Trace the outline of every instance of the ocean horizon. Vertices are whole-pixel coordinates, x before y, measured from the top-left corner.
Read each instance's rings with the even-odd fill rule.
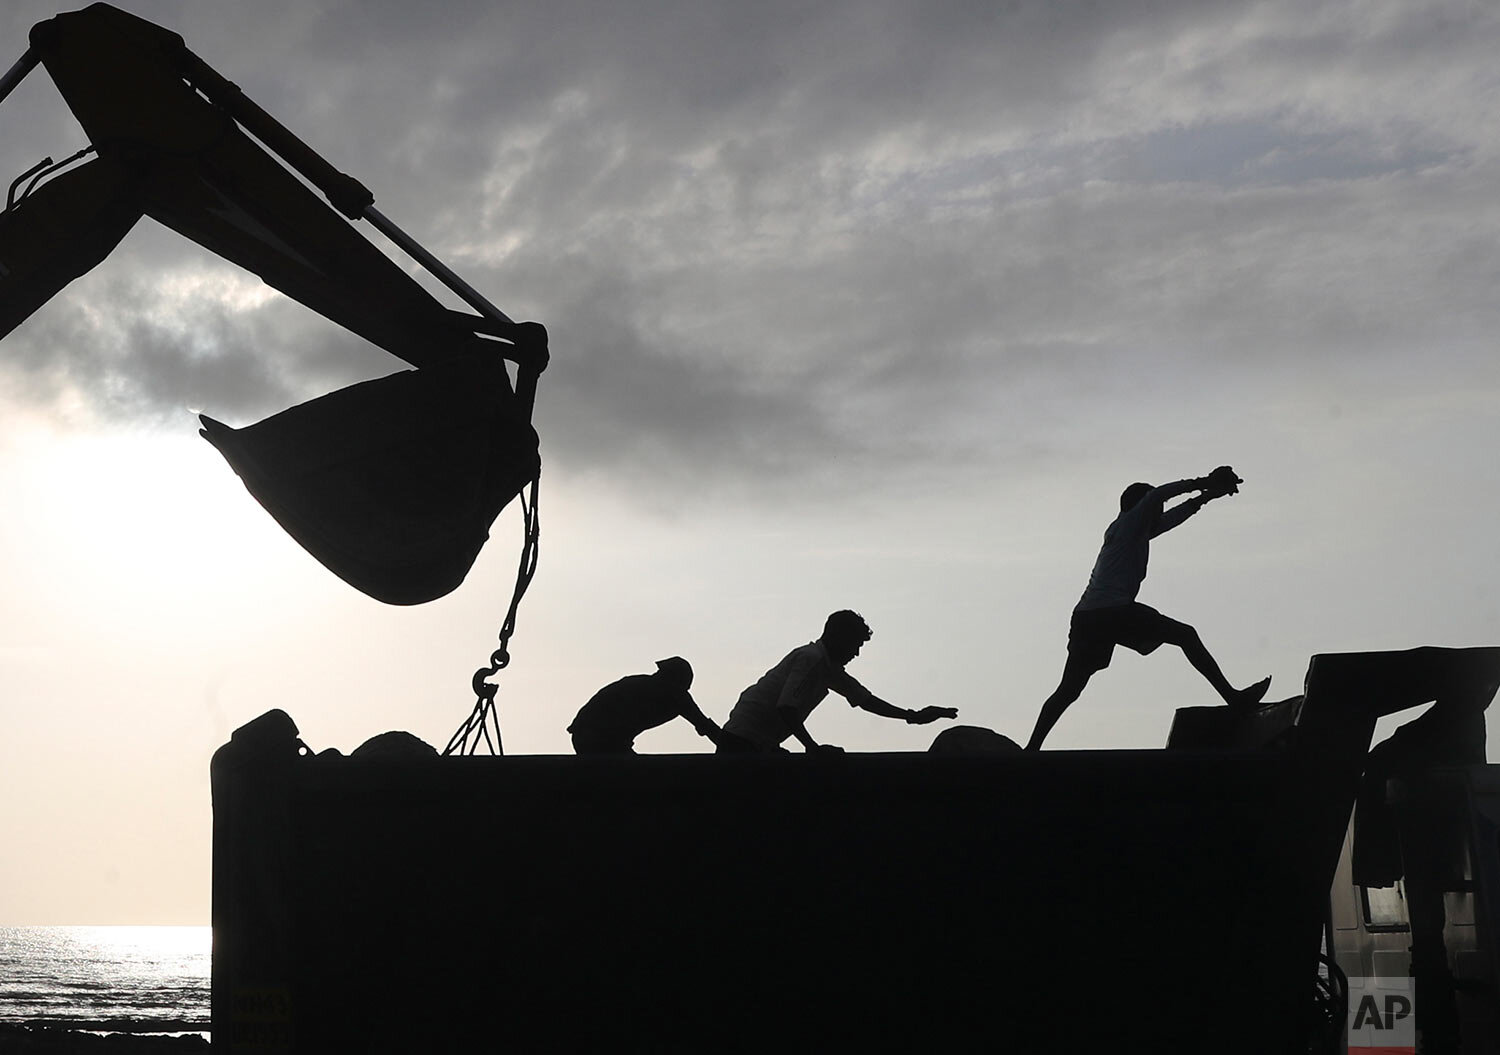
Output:
[[[82,1030],[145,1033],[199,1033],[206,1037],[210,1027],[210,975],[212,932],[209,926],[34,926],[0,927],[0,1023],[22,1023]]]

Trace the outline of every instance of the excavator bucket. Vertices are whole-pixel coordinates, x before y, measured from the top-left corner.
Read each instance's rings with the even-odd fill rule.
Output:
[[[472,355],[422,370],[402,372],[356,385],[291,408],[254,425],[237,430],[204,416],[202,434],[222,452],[251,493],[306,550],[347,582],[378,600],[401,605],[419,604],[451,592],[466,576],[500,511],[539,471],[537,434],[513,409],[503,365],[494,355]]]

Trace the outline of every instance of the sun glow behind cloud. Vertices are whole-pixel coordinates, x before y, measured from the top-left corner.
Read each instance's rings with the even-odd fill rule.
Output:
[[[183,598],[213,596],[217,569],[233,567],[238,575],[274,577],[290,547],[267,516],[262,523],[245,514],[251,501],[233,474],[208,444],[185,443],[182,436],[156,432],[57,434],[33,428],[11,440],[5,469],[27,515],[8,526],[12,554],[31,553],[31,571],[46,568],[54,596],[67,599],[85,622],[90,611],[113,611],[124,633],[157,633],[149,628],[165,625],[174,634],[191,631],[198,617],[180,608]],[[184,434],[192,426],[184,414]]]

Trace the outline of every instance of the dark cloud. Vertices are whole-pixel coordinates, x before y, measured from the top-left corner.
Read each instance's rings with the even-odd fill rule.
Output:
[[[297,317],[297,308],[280,299],[251,310],[234,310],[211,297],[161,298],[157,284],[149,279],[113,276],[90,282],[86,289],[63,295],[13,333],[6,341],[6,368],[35,400],[42,403],[82,397],[100,416],[115,420],[168,422],[181,427],[186,410],[205,411],[239,425],[369,374],[355,369],[358,340],[316,332],[324,327]],[[370,348],[374,358],[390,361],[383,353]]]
[[[1252,371],[1309,356],[1362,358],[1467,348],[1494,326],[1492,257],[1480,232],[1494,220],[1492,138],[1482,104],[1496,19],[1474,8],[1437,2],[1352,25],[1349,4],[1119,3],[559,3],[454,3],[423,12],[403,3],[141,4],[140,13],[181,30],[196,50],[335,163],[368,183],[382,209],[516,315],[548,323],[555,351],[539,410],[554,464],[611,478],[758,487],[806,480],[841,487],[1000,456],[974,440],[1000,420],[1018,452],[1045,446],[1061,407],[1120,376],[1170,391],[1196,362]],[[154,277],[207,266],[202,255],[159,239],[133,247],[129,274],[92,284],[66,320],[57,304],[6,343],[7,367],[44,393],[66,382],[113,414],[157,415],[188,401],[250,417],[388,367],[388,360],[279,300],[252,303],[206,288],[197,302],[162,295]],[[26,99],[25,142],[48,138],[61,126]],[[0,39],[17,39],[36,4],[0,13]],[[30,161],[5,138],[0,157],[16,171]]]

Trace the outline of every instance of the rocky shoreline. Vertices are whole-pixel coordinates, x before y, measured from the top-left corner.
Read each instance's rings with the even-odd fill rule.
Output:
[[[0,1023],[0,1055],[143,1055],[205,1055],[211,1050],[209,1042],[198,1033],[207,1033],[207,1025],[195,1023],[74,1023]],[[163,1028],[188,1034],[175,1036],[144,1032]]]

